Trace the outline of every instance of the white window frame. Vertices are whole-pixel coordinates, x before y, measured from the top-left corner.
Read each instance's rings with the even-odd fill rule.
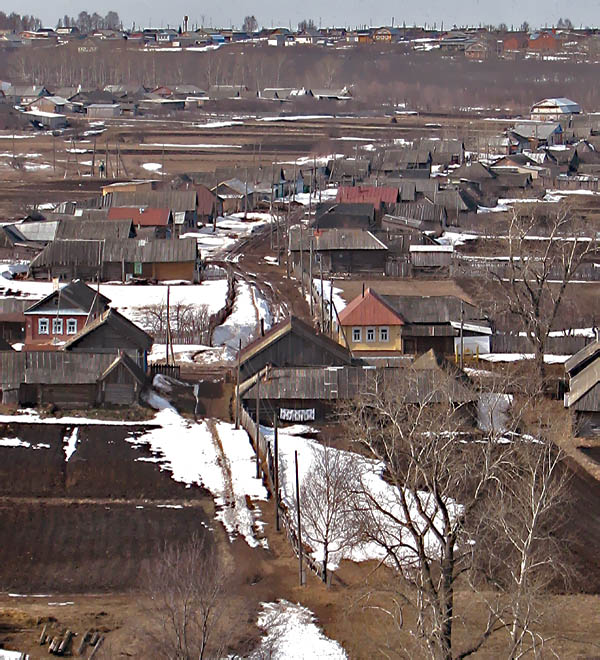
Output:
[[[381,343],[388,343],[390,340],[390,334],[389,327],[385,326],[383,326],[379,328],[379,339]]]
[[[367,327],[366,330],[366,342],[370,343],[374,343],[376,340],[376,328],[374,327]]]
[[[64,326],[63,319],[60,317],[53,317],[52,320],[52,334],[55,335],[62,335],[63,333]]]
[[[353,327],[352,332],[352,339],[353,343],[357,343],[362,341],[362,327]]]
[[[77,319],[73,318],[68,318],[66,324],[66,333],[69,334],[76,334],[77,332]]]
[[[43,334],[49,335],[50,333],[50,326],[49,319],[47,318],[39,318],[38,321],[38,334],[42,335]]]

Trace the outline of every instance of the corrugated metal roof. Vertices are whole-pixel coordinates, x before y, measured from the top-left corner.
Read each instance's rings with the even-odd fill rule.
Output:
[[[151,227],[168,226],[171,219],[171,208],[127,207],[117,207],[113,205],[108,212],[108,221],[125,220],[131,220],[137,226]]]
[[[116,334],[137,344],[141,350],[148,350],[151,348],[153,341],[152,337],[139,327],[115,310],[110,308],[86,326],[64,344],[63,349],[69,350],[76,346],[83,338],[88,336],[103,326],[109,326]]]
[[[367,202],[373,204],[376,209],[380,207],[382,203],[389,204],[395,204],[398,200],[398,188],[369,186],[356,186],[352,187],[344,186],[339,186],[336,201],[354,203],[359,202],[363,203]]]

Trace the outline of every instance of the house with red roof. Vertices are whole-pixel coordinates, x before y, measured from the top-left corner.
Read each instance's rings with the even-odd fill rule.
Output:
[[[339,186],[336,199],[337,203],[366,203],[373,204],[375,211],[378,212],[390,205],[396,204],[399,200],[399,191],[397,187],[375,186],[359,186]]]
[[[112,207],[108,209],[107,221],[127,220],[131,220],[136,230],[136,234],[138,238],[150,237],[167,238],[171,236],[173,231],[174,221],[173,213],[170,209],[166,208],[122,207]]]
[[[390,353],[421,354],[432,349],[441,354],[451,355],[463,349],[472,353],[489,353],[492,330],[488,320],[482,310],[470,303],[453,296],[380,295],[371,289],[367,289],[338,314],[338,341],[357,356],[383,356]]]
[[[405,322],[398,312],[373,290],[369,288],[360,296],[354,299],[339,315],[339,341],[347,346],[352,352],[359,351],[371,351],[402,352],[403,345],[402,330]]]

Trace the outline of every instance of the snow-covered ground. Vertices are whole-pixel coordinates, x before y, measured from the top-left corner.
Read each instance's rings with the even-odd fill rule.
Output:
[[[240,338],[243,346],[247,345],[259,332],[261,318],[264,319],[265,331],[273,325],[273,318],[268,304],[256,286],[245,281],[239,281],[236,286],[236,296],[232,312],[222,325],[215,329],[213,335],[213,345],[218,346],[226,346],[237,351]]]
[[[295,452],[298,452],[300,489],[316,458],[324,449],[320,442],[302,436],[315,430],[299,424],[279,429],[279,451],[280,481],[283,501],[289,509],[293,510],[296,495],[295,480]],[[362,488],[377,500],[386,511],[392,512],[399,519],[403,518],[401,500],[398,490],[383,479],[384,464],[363,457],[355,453],[336,449],[329,449],[329,451],[341,454],[342,461],[347,461],[362,483]],[[346,559],[357,562],[372,560],[385,561],[388,555],[385,549],[375,542],[361,541],[330,553],[328,567],[332,570],[336,569],[342,559]],[[392,545],[402,542],[405,546],[403,551],[406,562],[413,562],[416,556],[410,535],[397,524],[389,530],[389,540]],[[431,493],[419,491],[419,502],[423,510],[433,513],[435,509]],[[435,553],[437,541],[433,533],[426,533],[426,546],[431,553]],[[318,561],[323,561],[323,546],[313,541],[313,557]],[[389,519],[374,511],[372,516],[379,517],[378,523],[386,529],[389,525]],[[273,428],[261,426],[261,430],[271,444],[273,441]],[[413,520],[419,519],[416,509],[417,505],[410,493],[406,492],[407,498],[416,512],[412,515]],[[304,521],[306,536],[314,539],[317,534],[306,526]],[[331,539],[330,550],[334,549],[336,539]],[[424,519],[422,523],[424,530],[427,524]],[[450,510],[457,505],[449,503]]]
[[[276,602],[262,604],[262,610],[258,619],[258,626],[266,631],[257,650],[250,655],[250,660],[260,660],[267,658],[274,660],[315,660],[319,659],[338,660],[345,660],[347,655],[342,646],[336,641],[326,637],[320,628],[316,625],[313,613],[308,609],[298,604],[294,604],[285,600],[280,600]]]
[[[145,285],[100,284],[100,293],[111,300],[110,306],[115,309],[134,322],[144,326],[144,307],[166,304],[167,288],[166,284]],[[174,284],[170,286],[170,304],[174,307],[180,304],[197,306],[206,308],[209,314],[214,314],[225,306],[227,294],[227,280],[211,280],[196,284]],[[34,299],[40,299],[53,291],[53,282],[41,281],[28,281],[11,279],[16,266],[3,263],[0,267],[0,293],[3,288],[18,292],[22,296]]]
[[[211,223],[195,231],[186,233],[181,238],[192,237],[196,239],[203,258],[222,259],[226,257],[226,253],[235,245],[238,240],[245,238],[257,231],[267,223],[271,221],[271,215],[267,213],[248,213],[245,220],[243,213],[218,218],[216,224],[216,233]]]
[[[333,285],[333,302],[338,315],[346,307],[347,303],[342,296],[343,290]],[[323,280],[323,295],[328,302],[331,298],[331,289],[333,284],[331,280]],[[314,283],[319,293],[321,292],[321,279],[314,279]],[[334,313],[334,322],[336,321]]]
[[[183,418],[170,407],[159,411],[152,423],[159,428],[149,428],[145,434],[127,438],[134,446],[147,445],[153,454],[152,458],[141,457],[136,460],[155,462],[163,469],[170,472],[174,480],[190,485],[201,485],[211,492],[218,510],[217,517],[224,525],[232,539],[238,534],[244,537],[251,547],[259,545],[254,531],[262,525],[255,512],[249,510],[246,504],[246,495],[255,500],[266,500],[267,493],[260,479],[254,478],[255,470],[254,454],[245,430],[234,430],[233,425],[217,421],[214,426],[218,439],[213,434],[207,420],[197,424]]]
[[[514,362],[524,360],[533,360],[535,356],[531,353],[489,353],[480,355],[480,359],[490,362]],[[544,362],[548,364],[564,364],[572,355],[560,355],[546,354],[544,357]]]

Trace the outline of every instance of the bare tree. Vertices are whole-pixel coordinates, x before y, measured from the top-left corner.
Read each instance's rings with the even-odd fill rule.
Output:
[[[504,417],[502,431],[494,424],[487,431],[476,430],[473,417],[478,392],[448,365],[442,371],[420,372],[410,369],[402,375],[373,383],[343,413],[348,432],[372,457],[385,464],[387,481],[395,486],[393,497],[371,492],[367,478],[360,478],[356,499],[362,538],[384,549],[387,563],[395,567],[398,578],[389,584],[392,605],[387,610],[399,628],[404,624],[403,608],[411,611],[416,623],[410,634],[419,656],[442,660],[465,658],[479,651],[493,635],[510,633],[514,649],[522,649],[526,637],[531,640],[538,620],[526,615],[534,581],[541,590],[545,585],[535,578],[543,537],[561,502],[562,485],[556,486],[553,477],[563,465],[551,442],[540,441],[524,431],[527,416],[532,398],[514,402],[510,414]],[[452,634],[455,625],[462,617],[455,607],[455,591],[465,586],[465,574],[471,589],[477,588],[475,576],[484,581],[482,593],[491,588],[498,597],[489,608],[487,620],[459,650]],[[506,555],[504,568],[513,579],[498,580],[500,565],[486,575],[477,564],[479,553],[488,551],[484,540],[494,537],[484,526],[482,511],[497,517],[492,525],[500,538],[500,530],[512,530],[514,546]],[[554,546],[544,546],[549,557],[555,557]],[[506,499],[497,507],[499,493]],[[535,433],[546,430],[540,422]],[[531,505],[533,488],[537,504]]]
[[[258,29],[258,22],[254,15],[245,16],[242,27],[243,32],[248,33],[246,34],[251,34],[255,33]]]
[[[584,234],[574,222],[568,206],[561,205],[541,220],[533,209],[527,213],[512,212],[508,232],[508,261],[507,272],[501,271],[494,275],[499,285],[499,300],[494,302],[496,312],[507,313],[509,322],[515,322],[517,329],[525,335],[532,346],[536,368],[542,381],[546,373],[544,359],[548,337],[556,322],[562,309],[567,289],[585,258],[598,249],[597,241]],[[539,232],[544,231],[544,240],[539,240]]]
[[[186,660],[223,657],[229,638],[230,631],[222,624],[228,617],[221,616],[227,603],[225,575],[217,552],[209,546],[205,536],[193,535],[186,545],[166,546],[147,573],[147,589],[152,602],[149,613],[150,626],[146,633],[151,656],[175,660]]]
[[[300,490],[301,496],[301,520],[303,537],[322,557],[323,581],[327,581],[330,558],[341,559],[344,551],[348,549],[356,537],[356,529],[350,497],[354,484],[356,462],[350,454],[325,446],[317,451],[310,469],[302,482]]]

